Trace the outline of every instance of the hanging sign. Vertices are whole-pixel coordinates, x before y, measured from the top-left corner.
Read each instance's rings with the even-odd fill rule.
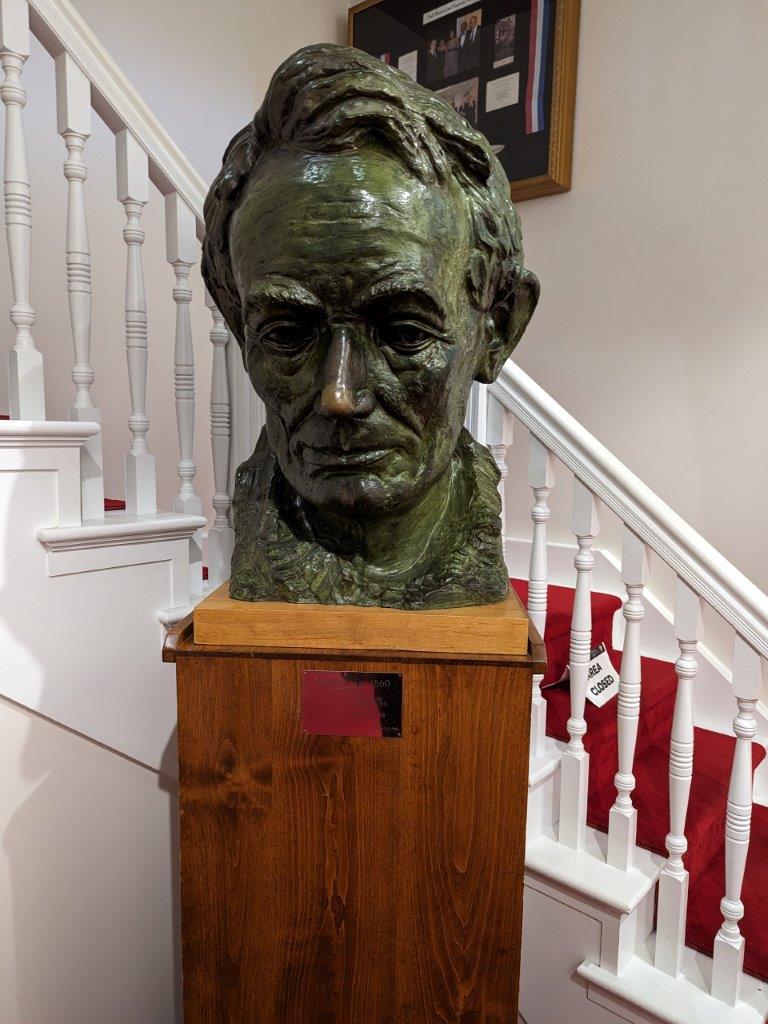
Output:
[[[613,666],[605,645],[601,644],[591,650],[589,663],[586,696],[596,707],[601,707],[619,693],[619,674]]]

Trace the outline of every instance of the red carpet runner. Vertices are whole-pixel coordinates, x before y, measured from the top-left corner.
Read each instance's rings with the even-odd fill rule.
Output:
[[[714,937],[722,921],[718,905],[724,894],[724,828],[728,786],[735,739],[705,729],[695,728],[693,777],[686,828],[689,850],[684,859],[690,875],[686,944],[711,956]],[[638,812],[638,844],[666,856],[664,842],[669,823],[668,762],[676,684],[674,666],[670,663],[643,657],[640,720],[634,770],[637,784],[632,798]],[[765,926],[768,901],[768,807],[753,806],[751,841],[742,895],[746,913],[739,926],[746,939],[745,971],[768,981],[768,930]],[[609,812],[617,794],[612,780],[617,769],[617,735],[616,700],[599,709],[587,701],[585,746],[590,755],[588,823],[607,833]],[[545,640],[548,658],[547,682],[559,679],[568,663],[570,624],[574,590],[553,585],[548,588],[548,613]],[[592,594],[593,646],[605,642],[615,668],[620,669],[621,655],[611,645],[613,616],[622,603],[614,595]],[[547,703],[547,734],[559,740],[569,740],[566,725],[571,708],[568,681],[545,688],[543,693]],[[527,580],[511,580],[523,603],[527,601]],[[766,754],[761,746],[753,744],[753,767],[757,766]]]

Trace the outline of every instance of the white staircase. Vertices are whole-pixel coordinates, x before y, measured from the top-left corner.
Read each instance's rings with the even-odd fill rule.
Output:
[[[24,709],[155,772],[167,790],[174,760],[175,695],[172,670],[159,661],[163,626],[179,620],[205,592],[226,578],[231,554],[230,483],[234,455],[253,443],[255,427],[232,356],[233,345],[219,311],[190,285],[199,256],[205,186],[66,0],[0,0],[0,59],[5,75],[0,94],[6,112],[4,173],[7,240],[13,291],[9,367],[11,420],[0,422],[0,711]],[[762,686],[762,662],[768,654],[768,599],[511,362],[497,383],[473,392],[468,421],[477,439],[489,445],[503,475],[504,502],[520,494],[521,481],[506,472],[514,421],[530,433],[531,538],[505,537],[510,569],[526,556],[530,615],[542,635],[547,622],[547,584],[556,580],[576,587],[571,633],[569,742],[557,743],[545,737],[546,709],[537,678],[533,686],[522,1007],[525,1024],[600,1024],[608,1020],[754,1023],[768,1019],[768,996],[761,983],[743,973],[742,889],[754,788],[750,753],[752,738],[768,741]],[[73,400],[68,422],[45,421],[42,355],[35,346],[29,254],[34,210],[24,132],[24,68],[32,31],[55,61],[58,128],[64,142],[68,201],[66,239],[49,238],[43,222],[34,237],[63,250],[73,349]],[[130,397],[130,445],[125,454],[126,512],[104,513],[103,433],[91,355],[91,291],[87,175],[92,109],[115,135],[116,202],[122,203],[125,272],[124,335]],[[721,926],[710,958],[684,946],[689,879],[684,860],[693,729],[703,719],[737,736],[728,801],[723,817],[726,857]],[[619,750],[608,836],[587,826],[589,756],[585,750],[585,696],[592,631],[590,598],[595,572],[625,596],[621,692],[617,702]],[[674,642],[678,683],[668,779],[671,807],[666,858],[636,846],[634,756],[643,711],[640,655]],[[146,278],[158,269],[144,264],[143,211],[153,188],[164,197],[166,256],[175,277],[167,299],[175,305],[175,340],[164,344],[173,363],[179,455],[174,467],[156,462],[147,407],[148,361]],[[197,386],[190,310],[206,302],[211,315],[210,456],[193,449]],[[137,1018],[141,971],[147,969],[134,940],[125,970],[134,980],[133,1007],[124,1018],[119,986],[98,1003],[97,1020],[165,1021],[177,976]],[[573,477],[573,551],[548,544],[549,495],[564,471]],[[732,673],[709,656],[701,625],[702,604],[714,609],[734,630]],[[648,566],[661,560],[676,574],[677,600],[673,615],[648,590]],[[621,560],[598,547],[601,508],[620,518],[624,536]],[[157,481],[175,472],[180,484],[171,511],[158,511]],[[196,481],[198,460],[209,457],[214,494],[202,494]],[[173,827],[166,838],[170,867],[164,876],[174,892]],[[210,501],[216,513],[210,526],[202,513]],[[0,1016],[22,1012],[1,1002]],[[12,824],[22,810],[9,808]]]
[[[529,481],[533,494],[529,579],[529,612],[541,633],[546,621],[547,553],[548,494],[555,483],[554,457],[573,477],[573,532],[576,541],[570,585],[575,587],[570,650],[570,743],[557,743],[544,736],[546,710],[536,679],[533,690],[526,870],[526,916],[521,1011],[528,1024],[564,1018],[579,1024],[618,1018],[634,1021],[749,1022],[768,1021],[768,992],[762,982],[743,973],[745,942],[738,923],[744,913],[741,892],[749,843],[754,787],[751,748],[754,738],[767,742],[762,670],[768,649],[768,598],[646,487],[511,361],[481,403],[493,433],[484,435],[499,459],[504,457],[498,434],[512,435],[511,417],[530,431]],[[693,764],[694,701],[704,603],[715,609],[735,630],[731,679],[710,671],[707,684],[720,690],[702,718],[721,732],[732,730],[737,738],[724,817],[725,855],[721,925],[710,958],[685,947],[689,877],[682,858],[687,849],[686,822]],[[620,579],[625,590],[622,670],[618,702],[618,757],[615,798],[607,836],[586,826],[589,755],[583,750],[586,667],[591,637],[590,606],[598,505],[605,506],[624,523]],[[645,585],[650,559],[662,559],[678,575],[673,625],[678,651],[675,667],[678,682],[669,758],[670,818],[666,860],[636,846],[637,813],[632,803],[635,746],[642,707],[641,651]],[[730,683],[733,723],[722,714],[722,692]],[[508,561],[512,568],[519,541],[507,537]],[[553,970],[551,955],[566,958]],[[562,563],[555,580],[564,583]]]

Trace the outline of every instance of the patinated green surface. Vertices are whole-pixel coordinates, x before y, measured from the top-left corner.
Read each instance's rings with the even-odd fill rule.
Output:
[[[234,598],[429,608],[494,602],[507,595],[507,580],[501,550],[498,472],[490,456],[462,427],[471,381],[492,381],[521,336],[537,302],[538,282],[523,266],[519,221],[509,201],[507,181],[486,140],[435,95],[361,51],[326,44],[301,50],[278,68],[256,119],[233,139],[206,203],[205,280],[241,347],[250,380],[266,406],[267,422],[253,455],[238,471],[234,498],[236,543],[230,592]]]

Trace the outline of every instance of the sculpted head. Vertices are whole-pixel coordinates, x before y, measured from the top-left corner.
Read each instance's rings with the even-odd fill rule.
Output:
[[[233,139],[205,205],[206,234],[203,268],[206,283],[239,344],[252,385],[265,403],[268,439],[287,482],[309,505],[353,517],[374,517],[415,504],[445,472],[456,449],[471,383],[493,381],[522,335],[539,297],[537,278],[524,269],[520,229],[504,173],[486,139],[436,95],[361,50],[321,44],[300,50],[277,70],[256,118]]]

